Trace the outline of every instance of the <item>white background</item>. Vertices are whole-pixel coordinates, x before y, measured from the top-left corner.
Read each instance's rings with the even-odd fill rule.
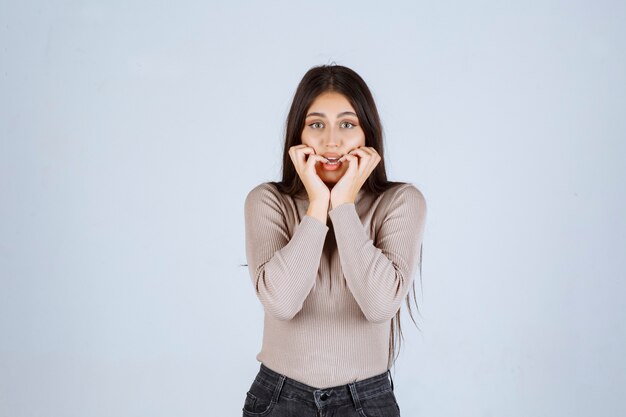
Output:
[[[263,310],[255,295],[245,263],[243,201],[252,186],[280,177],[284,122],[296,85],[309,67],[334,62],[356,70],[374,93],[384,127],[389,179],[413,182],[426,195],[428,212],[423,253],[423,289],[415,281],[420,311],[418,332],[403,306],[404,344],[393,376],[402,416],[533,417],[626,415],[623,395],[626,384],[625,276],[626,266],[626,116],[626,7],[619,1],[419,2],[277,2],[17,1],[0,0],[0,417],[237,416],[258,367],[255,357],[261,346]]]

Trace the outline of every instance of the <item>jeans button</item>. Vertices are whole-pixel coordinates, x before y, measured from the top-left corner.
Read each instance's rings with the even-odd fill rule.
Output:
[[[325,392],[324,392],[320,395],[320,399],[323,401],[327,400],[328,398],[328,394]]]

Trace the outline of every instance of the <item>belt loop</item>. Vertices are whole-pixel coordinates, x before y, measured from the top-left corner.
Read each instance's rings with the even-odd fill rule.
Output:
[[[390,379],[392,392],[394,391],[394,387],[393,378],[392,378],[390,369],[388,369],[388,375]]]
[[[273,395],[272,402],[277,403],[286,377],[285,375],[280,375]]]
[[[355,405],[357,413],[360,413],[362,407],[361,406],[360,400],[354,382],[348,384],[349,389]]]

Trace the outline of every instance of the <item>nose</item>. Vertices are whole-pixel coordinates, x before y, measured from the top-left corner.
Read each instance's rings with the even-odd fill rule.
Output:
[[[340,145],[340,137],[339,132],[336,131],[336,128],[332,127],[331,128],[326,130],[326,134],[324,136],[324,142],[326,146],[331,147],[336,147]]]

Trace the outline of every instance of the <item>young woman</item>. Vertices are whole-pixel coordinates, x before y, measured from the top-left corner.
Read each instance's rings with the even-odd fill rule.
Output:
[[[265,312],[262,350],[256,355],[261,367],[244,399],[243,416],[304,417],[334,416],[347,417],[400,416],[400,410],[393,391],[393,381],[389,370],[394,361],[395,330],[400,330],[400,308],[405,297],[410,310],[408,293],[419,265],[421,272],[421,250],[427,206],[423,195],[412,183],[388,182],[384,166],[382,128],[372,95],[363,79],[351,69],[337,65],[310,68],[299,83],[288,115],[281,182],[262,182],[249,192],[245,201],[246,254],[252,283]]]

